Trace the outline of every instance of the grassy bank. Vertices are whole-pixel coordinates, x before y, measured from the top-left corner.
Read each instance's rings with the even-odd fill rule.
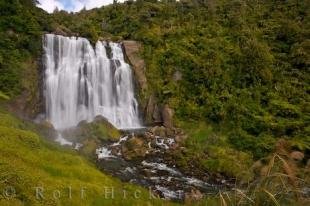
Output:
[[[173,205],[173,204],[162,200],[150,198],[149,192],[145,189],[128,183],[123,183],[116,179],[100,172],[90,163],[80,156],[73,150],[62,148],[42,138],[39,134],[35,132],[35,126],[24,122],[18,119],[1,109],[0,114],[0,189],[0,205],[102,205]],[[39,192],[43,189],[42,193],[43,198],[36,196],[36,187],[40,187]],[[114,187],[114,198],[107,192]],[[71,199],[69,195],[69,187],[71,187]],[[126,198],[124,198],[123,191],[126,191]],[[83,196],[81,194],[81,190],[85,190]],[[137,190],[138,199],[134,195]],[[105,186],[108,190],[105,194]],[[107,198],[104,197],[107,193]]]

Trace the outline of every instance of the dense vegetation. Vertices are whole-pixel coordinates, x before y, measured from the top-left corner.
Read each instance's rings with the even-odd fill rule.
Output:
[[[23,1],[14,0],[9,2],[4,0],[0,0],[0,5],[0,72],[0,90],[10,96],[13,96],[20,93],[22,90],[23,64],[28,60],[35,56],[39,56],[41,49],[41,45],[40,40],[42,32],[44,28],[40,25],[39,21],[44,13],[33,7],[33,2],[29,0]]]
[[[189,1],[129,1],[124,4],[115,4],[104,8],[81,12],[73,15],[62,11],[54,13],[52,19],[58,24],[58,28],[85,36],[95,42],[99,37],[118,39],[133,39],[143,42],[144,48],[143,56],[147,64],[146,72],[149,88],[144,95],[155,93],[161,103],[167,103],[175,109],[177,123],[184,128],[191,127],[199,122],[206,122],[206,126],[195,126],[199,131],[187,130],[192,134],[201,132],[200,136],[188,139],[186,144],[198,158],[200,163],[208,168],[221,167],[220,157],[204,162],[204,151],[212,150],[208,145],[226,147],[245,152],[257,159],[265,156],[272,151],[278,138],[285,138],[291,141],[295,149],[308,151],[310,143],[309,137],[309,74],[309,17],[308,13],[309,5],[308,1],[251,1],[247,0]],[[224,151],[229,156],[248,156],[243,153]],[[215,156],[220,156],[224,153],[213,148]],[[212,133],[206,136],[211,127]]]
[[[258,0],[182,0],[178,1],[168,0],[161,1],[151,0],[128,1],[123,4],[115,4],[98,9],[86,10],[74,14],[56,10],[51,16],[34,6],[34,0],[14,0],[10,1],[0,0],[0,98],[6,99],[20,94],[26,86],[23,79],[31,67],[31,72],[38,72],[32,62],[39,57],[41,49],[41,35],[45,32],[54,32],[84,36],[94,42],[101,38],[114,40],[131,39],[142,42],[144,47],[142,55],[146,62],[146,73],[148,81],[148,89],[140,94],[142,100],[154,93],[161,104],[168,103],[175,111],[175,123],[186,131],[190,137],[183,143],[187,150],[175,154],[179,160],[179,165],[185,168],[190,160],[203,170],[217,171],[228,175],[243,178],[250,176],[248,170],[254,161],[267,156],[274,151],[276,143],[280,138],[288,140],[291,149],[302,151],[309,159],[310,141],[310,101],[309,90],[310,74],[309,70],[310,60],[310,37],[309,0],[272,0],[268,1]]]

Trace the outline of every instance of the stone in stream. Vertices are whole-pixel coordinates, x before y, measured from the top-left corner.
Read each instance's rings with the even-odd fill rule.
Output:
[[[132,160],[141,158],[145,156],[147,152],[148,148],[147,144],[142,139],[137,137],[133,137],[124,143],[121,148],[124,159],[128,160]]]
[[[162,126],[156,126],[150,129],[150,131],[151,133],[157,136],[164,137],[166,136],[166,128]]]

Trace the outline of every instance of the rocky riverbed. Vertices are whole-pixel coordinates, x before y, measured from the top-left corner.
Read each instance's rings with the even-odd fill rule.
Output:
[[[167,136],[163,127],[159,127],[143,131],[126,131],[127,134],[121,137],[119,141],[107,143],[96,150],[97,160],[97,164],[100,169],[110,174],[119,178],[123,181],[127,181],[151,188],[152,191],[159,196],[166,199],[178,201],[183,201],[186,199],[192,199],[197,200],[208,194],[212,194],[217,193],[220,189],[222,190],[231,186],[228,181],[224,180],[224,179],[219,182],[211,181],[205,181],[206,179],[210,179],[207,173],[199,177],[187,175],[180,170],[169,157],[169,153],[174,150],[179,146],[176,137]]]
[[[220,190],[231,189],[234,185],[234,180],[218,174],[212,174],[195,167],[192,162],[188,162],[189,169],[177,167],[177,158],[172,153],[183,150],[182,143],[186,138],[186,134],[181,130],[176,128],[168,128],[164,126],[157,126],[132,130],[118,131],[104,119],[97,117],[93,123],[82,122],[75,128],[60,132],[56,132],[51,128],[53,139],[62,145],[76,149],[82,155],[95,162],[98,168],[106,173],[116,177],[125,182],[129,182],[143,186],[151,189],[155,195],[165,199],[176,201],[193,201],[198,200],[209,194],[216,194]]]

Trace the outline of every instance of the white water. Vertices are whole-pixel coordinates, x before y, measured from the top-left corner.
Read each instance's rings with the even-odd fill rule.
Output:
[[[167,171],[168,172],[175,175],[181,175],[181,173],[175,169],[172,168],[167,166],[167,165],[163,163],[151,162],[142,161],[141,164],[144,166],[156,169],[157,170]]]
[[[112,144],[111,146],[117,146],[121,145],[121,143],[128,140],[129,136],[126,135],[126,136],[121,137],[118,142]]]
[[[105,147],[104,147],[97,149],[96,152],[98,159],[104,159],[108,158],[115,157],[115,156],[111,154],[111,150],[109,150]]]
[[[134,96],[134,92],[132,72],[130,66],[125,62],[122,48],[120,44],[116,43],[100,41],[97,42],[94,49],[86,38],[66,37],[47,33],[44,37],[44,50],[45,54],[43,63],[45,68],[45,77],[44,75],[45,88],[46,110],[47,118],[54,126],[58,130],[64,129],[76,126],[80,121],[85,120],[89,122],[93,120],[97,115],[101,115],[119,129],[138,128],[141,126],[138,114],[138,104]],[[111,58],[108,58],[108,48],[111,52]]]
[[[54,140],[57,142],[61,145],[67,145],[72,146],[73,144],[73,143],[63,138],[62,134],[60,133],[58,133],[57,136],[58,137]]]

